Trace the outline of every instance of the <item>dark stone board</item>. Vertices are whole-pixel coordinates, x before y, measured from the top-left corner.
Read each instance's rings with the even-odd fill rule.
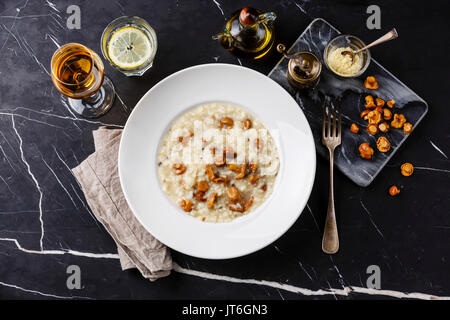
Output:
[[[306,91],[300,91],[291,86],[286,77],[288,59],[283,58],[268,75],[285,88],[296,100],[307,118],[313,133],[317,150],[322,156],[328,157],[328,150],[321,142],[322,124],[322,111],[324,97],[342,98],[342,143],[335,151],[335,166],[340,170],[350,179],[360,186],[368,186],[383,168],[408,137],[402,130],[392,128],[385,134],[379,133],[374,136],[369,134],[365,129],[368,122],[360,118],[360,114],[365,108],[365,96],[369,94],[387,101],[393,99],[397,102],[391,112],[404,114],[407,120],[416,127],[428,111],[427,103],[392,74],[372,58],[368,69],[360,76],[356,78],[341,78],[326,68],[323,58],[323,54],[325,47],[330,40],[341,33],[324,19],[314,19],[287,52],[308,51],[313,52],[322,62],[322,71],[319,83],[314,90]],[[362,159],[359,154],[357,146],[366,141],[376,151],[371,160]],[[391,143],[391,148],[387,153],[378,152],[376,146],[377,138],[384,135]],[[364,80],[368,75],[376,77],[380,86],[377,90],[367,90],[363,84]],[[356,123],[360,128],[359,134],[354,134],[349,130],[351,123]]]

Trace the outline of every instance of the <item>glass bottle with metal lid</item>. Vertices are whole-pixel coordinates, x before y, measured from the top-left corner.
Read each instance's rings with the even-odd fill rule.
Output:
[[[273,51],[275,39],[274,26],[274,22],[277,15],[273,12],[269,12],[263,13],[261,10],[250,7],[246,7],[238,10],[232,14],[231,18],[227,21],[223,32],[217,34],[212,37],[214,40],[218,40],[223,47],[237,56],[244,59],[256,60],[267,56]]]
[[[291,55],[286,54],[286,47],[282,44],[277,44],[277,52],[282,53],[285,58],[289,59],[287,73],[287,78],[290,84],[295,87],[299,89],[314,89],[319,81],[322,68],[322,64],[318,57],[311,52],[307,51],[300,51],[295,53]]]

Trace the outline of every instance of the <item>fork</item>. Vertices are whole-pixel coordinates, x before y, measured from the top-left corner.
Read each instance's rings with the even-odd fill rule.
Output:
[[[329,149],[330,173],[329,200],[322,243],[322,251],[328,254],[333,254],[337,252],[339,248],[339,241],[336,221],[334,201],[334,182],[333,178],[334,166],[334,149],[341,144],[341,119],[342,113],[341,100],[335,99],[334,105],[326,96],[324,100],[323,111],[322,134],[322,143]]]

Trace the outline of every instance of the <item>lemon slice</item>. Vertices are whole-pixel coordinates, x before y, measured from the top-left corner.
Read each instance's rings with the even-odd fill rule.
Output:
[[[108,51],[109,56],[113,63],[119,67],[125,69],[133,69],[142,65],[151,57],[152,51],[152,47],[149,39],[143,31],[135,27],[126,27],[118,30],[114,33],[110,40]]]

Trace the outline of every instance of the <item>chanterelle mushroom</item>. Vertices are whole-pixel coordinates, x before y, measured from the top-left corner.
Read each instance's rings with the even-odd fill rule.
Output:
[[[235,186],[231,186],[227,188],[227,196],[230,202],[234,204],[238,202],[240,199],[240,194],[238,190]]]

